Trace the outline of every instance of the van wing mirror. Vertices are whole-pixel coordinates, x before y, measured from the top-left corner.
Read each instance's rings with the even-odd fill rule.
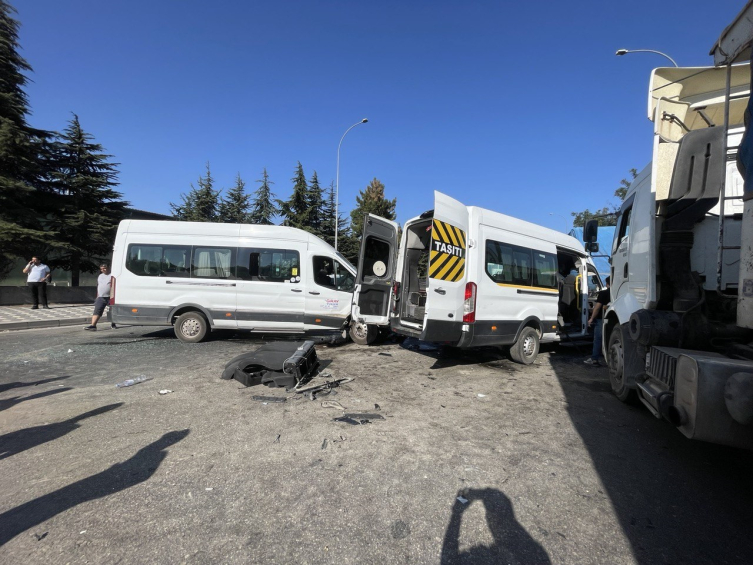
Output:
[[[586,222],[584,228],[583,237],[584,243],[589,244],[596,243],[598,234],[598,219],[591,219]],[[588,245],[586,248],[588,249]]]
[[[599,251],[599,244],[596,242],[587,242],[585,245],[585,249],[590,253],[595,253]]]

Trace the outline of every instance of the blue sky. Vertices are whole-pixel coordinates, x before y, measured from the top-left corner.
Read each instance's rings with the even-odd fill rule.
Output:
[[[355,205],[355,197],[375,176],[385,184],[387,197],[396,199],[400,223],[432,207],[433,190],[440,190],[467,204],[485,207],[557,229],[570,225],[570,212],[614,203],[613,191],[631,168],[641,169],[650,159],[652,129],[646,115],[648,78],[652,68],[669,64],[662,56],[641,53],[615,57],[617,48],[661,50],[684,66],[710,65],[708,52],[722,30],[742,8],[745,0],[644,0],[559,2],[427,1],[226,1],[164,0],[112,2],[97,0],[11,0],[19,14],[21,53],[34,69],[28,89],[34,127],[63,130],[75,111],[84,127],[120,164],[120,190],[133,207],[163,213],[203,174],[208,160],[218,187],[231,187],[238,173],[252,192],[266,166],[276,195],[286,200],[292,192],[292,179],[298,160],[309,178],[315,170],[324,186],[335,180],[338,141],[347,128],[365,116],[370,122],[353,128],[342,143],[340,173],[340,209],[347,214]]]

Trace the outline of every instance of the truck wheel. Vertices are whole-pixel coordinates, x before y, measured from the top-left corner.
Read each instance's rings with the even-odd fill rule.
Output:
[[[627,403],[631,402],[636,392],[627,386],[624,374],[624,339],[622,333],[622,329],[619,324],[615,324],[610,334],[606,353],[607,355],[607,362],[611,387],[616,397],[623,402]]]
[[[510,355],[513,361],[523,364],[528,365],[532,364],[536,358],[539,351],[539,336],[537,331],[533,328],[529,327],[525,327],[521,332],[516,342],[510,347]]]
[[[351,324],[349,331],[350,336],[353,342],[360,345],[368,345],[374,342],[378,336],[378,327],[374,325],[370,325],[362,322],[355,322]]]
[[[176,335],[181,341],[195,343],[202,341],[206,336],[209,329],[207,321],[202,314],[195,312],[187,312],[178,317],[174,326],[174,331]]]

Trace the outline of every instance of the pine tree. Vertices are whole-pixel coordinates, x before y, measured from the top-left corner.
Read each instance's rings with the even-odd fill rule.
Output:
[[[274,184],[269,178],[266,168],[264,168],[262,179],[255,182],[260,183],[260,187],[255,191],[250,214],[250,222],[256,224],[273,225],[273,218],[281,212],[275,204],[276,199],[271,190],[271,185]]]
[[[239,173],[237,174],[235,186],[226,193],[219,206],[219,220],[226,223],[249,223],[249,212],[251,205],[251,196],[245,192],[245,184]]]
[[[364,218],[368,214],[373,214],[391,220],[395,220],[396,199],[389,200],[385,199],[384,192],[385,188],[382,182],[374,178],[365,189],[360,192],[356,199],[357,206],[351,213],[351,229],[353,236],[360,240],[362,234]]]
[[[60,207],[55,213],[52,222],[58,233],[58,239],[64,246],[49,263],[51,269],[56,267],[71,271],[71,285],[78,286],[80,272],[97,272],[100,263],[111,251],[118,224],[123,217],[127,202],[121,200],[122,194],[113,189],[117,184],[117,164],[108,161],[112,156],[103,153],[103,147],[93,141],[93,136],[85,132],[81,127],[78,116],[74,114],[57,145],[56,169],[51,176],[60,197]]]
[[[0,0],[0,279],[8,273],[17,259],[21,257],[28,259],[30,254],[41,254],[40,249],[47,247],[54,241],[55,233],[46,225],[45,218],[49,210],[54,209],[54,195],[41,193],[48,190],[45,180],[51,133],[28,126],[25,117],[29,114],[28,99],[24,89],[27,79],[24,73],[32,70],[29,64],[20,56],[18,38],[19,23],[12,16],[16,11],[6,1]]]
[[[325,191],[323,199],[322,212],[321,214],[322,218],[321,237],[328,243],[334,246],[335,242],[335,214],[338,213],[338,238],[347,232],[347,221],[342,216],[337,209],[336,202],[336,195],[334,183],[333,181]]]
[[[307,207],[309,212],[308,220],[306,230],[318,236],[322,236],[322,229],[324,218],[323,212],[324,202],[323,193],[319,183],[316,171],[314,171],[308,187]]]
[[[214,180],[211,174],[210,165],[208,161],[206,164],[206,177],[200,177],[197,182],[198,188],[191,184],[191,191],[187,194],[181,194],[182,203],[178,204],[170,203],[170,206],[176,219],[184,221],[207,222],[214,222],[218,221],[219,204],[219,197],[220,191],[214,191]]]
[[[308,224],[309,219],[308,196],[308,186],[301,163],[298,162],[296,173],[292,180],[294,184],[293,193],[288,201],[278,201],[281,213],[284,217],[284,225],[305,229]]]

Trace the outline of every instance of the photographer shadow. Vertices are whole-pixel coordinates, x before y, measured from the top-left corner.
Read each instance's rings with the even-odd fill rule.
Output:
[[[551,560],[542,546],[532,538],[528,532],[517,521],[509,498],[499,490],[491,488],[462,490],[458,492],[452,510],[450,521],[446,531],[442,547],[440,565],[473,564],[485,564],[498,563],[528,565],[551,564]],[[486,513],[486,521],[494,542],[492,546],[476,546],[460,552],[460,533],[463,513],[476,501],[480,501],[483,505]],[[465,498],[467,502],[461,502],[458,497]]]

